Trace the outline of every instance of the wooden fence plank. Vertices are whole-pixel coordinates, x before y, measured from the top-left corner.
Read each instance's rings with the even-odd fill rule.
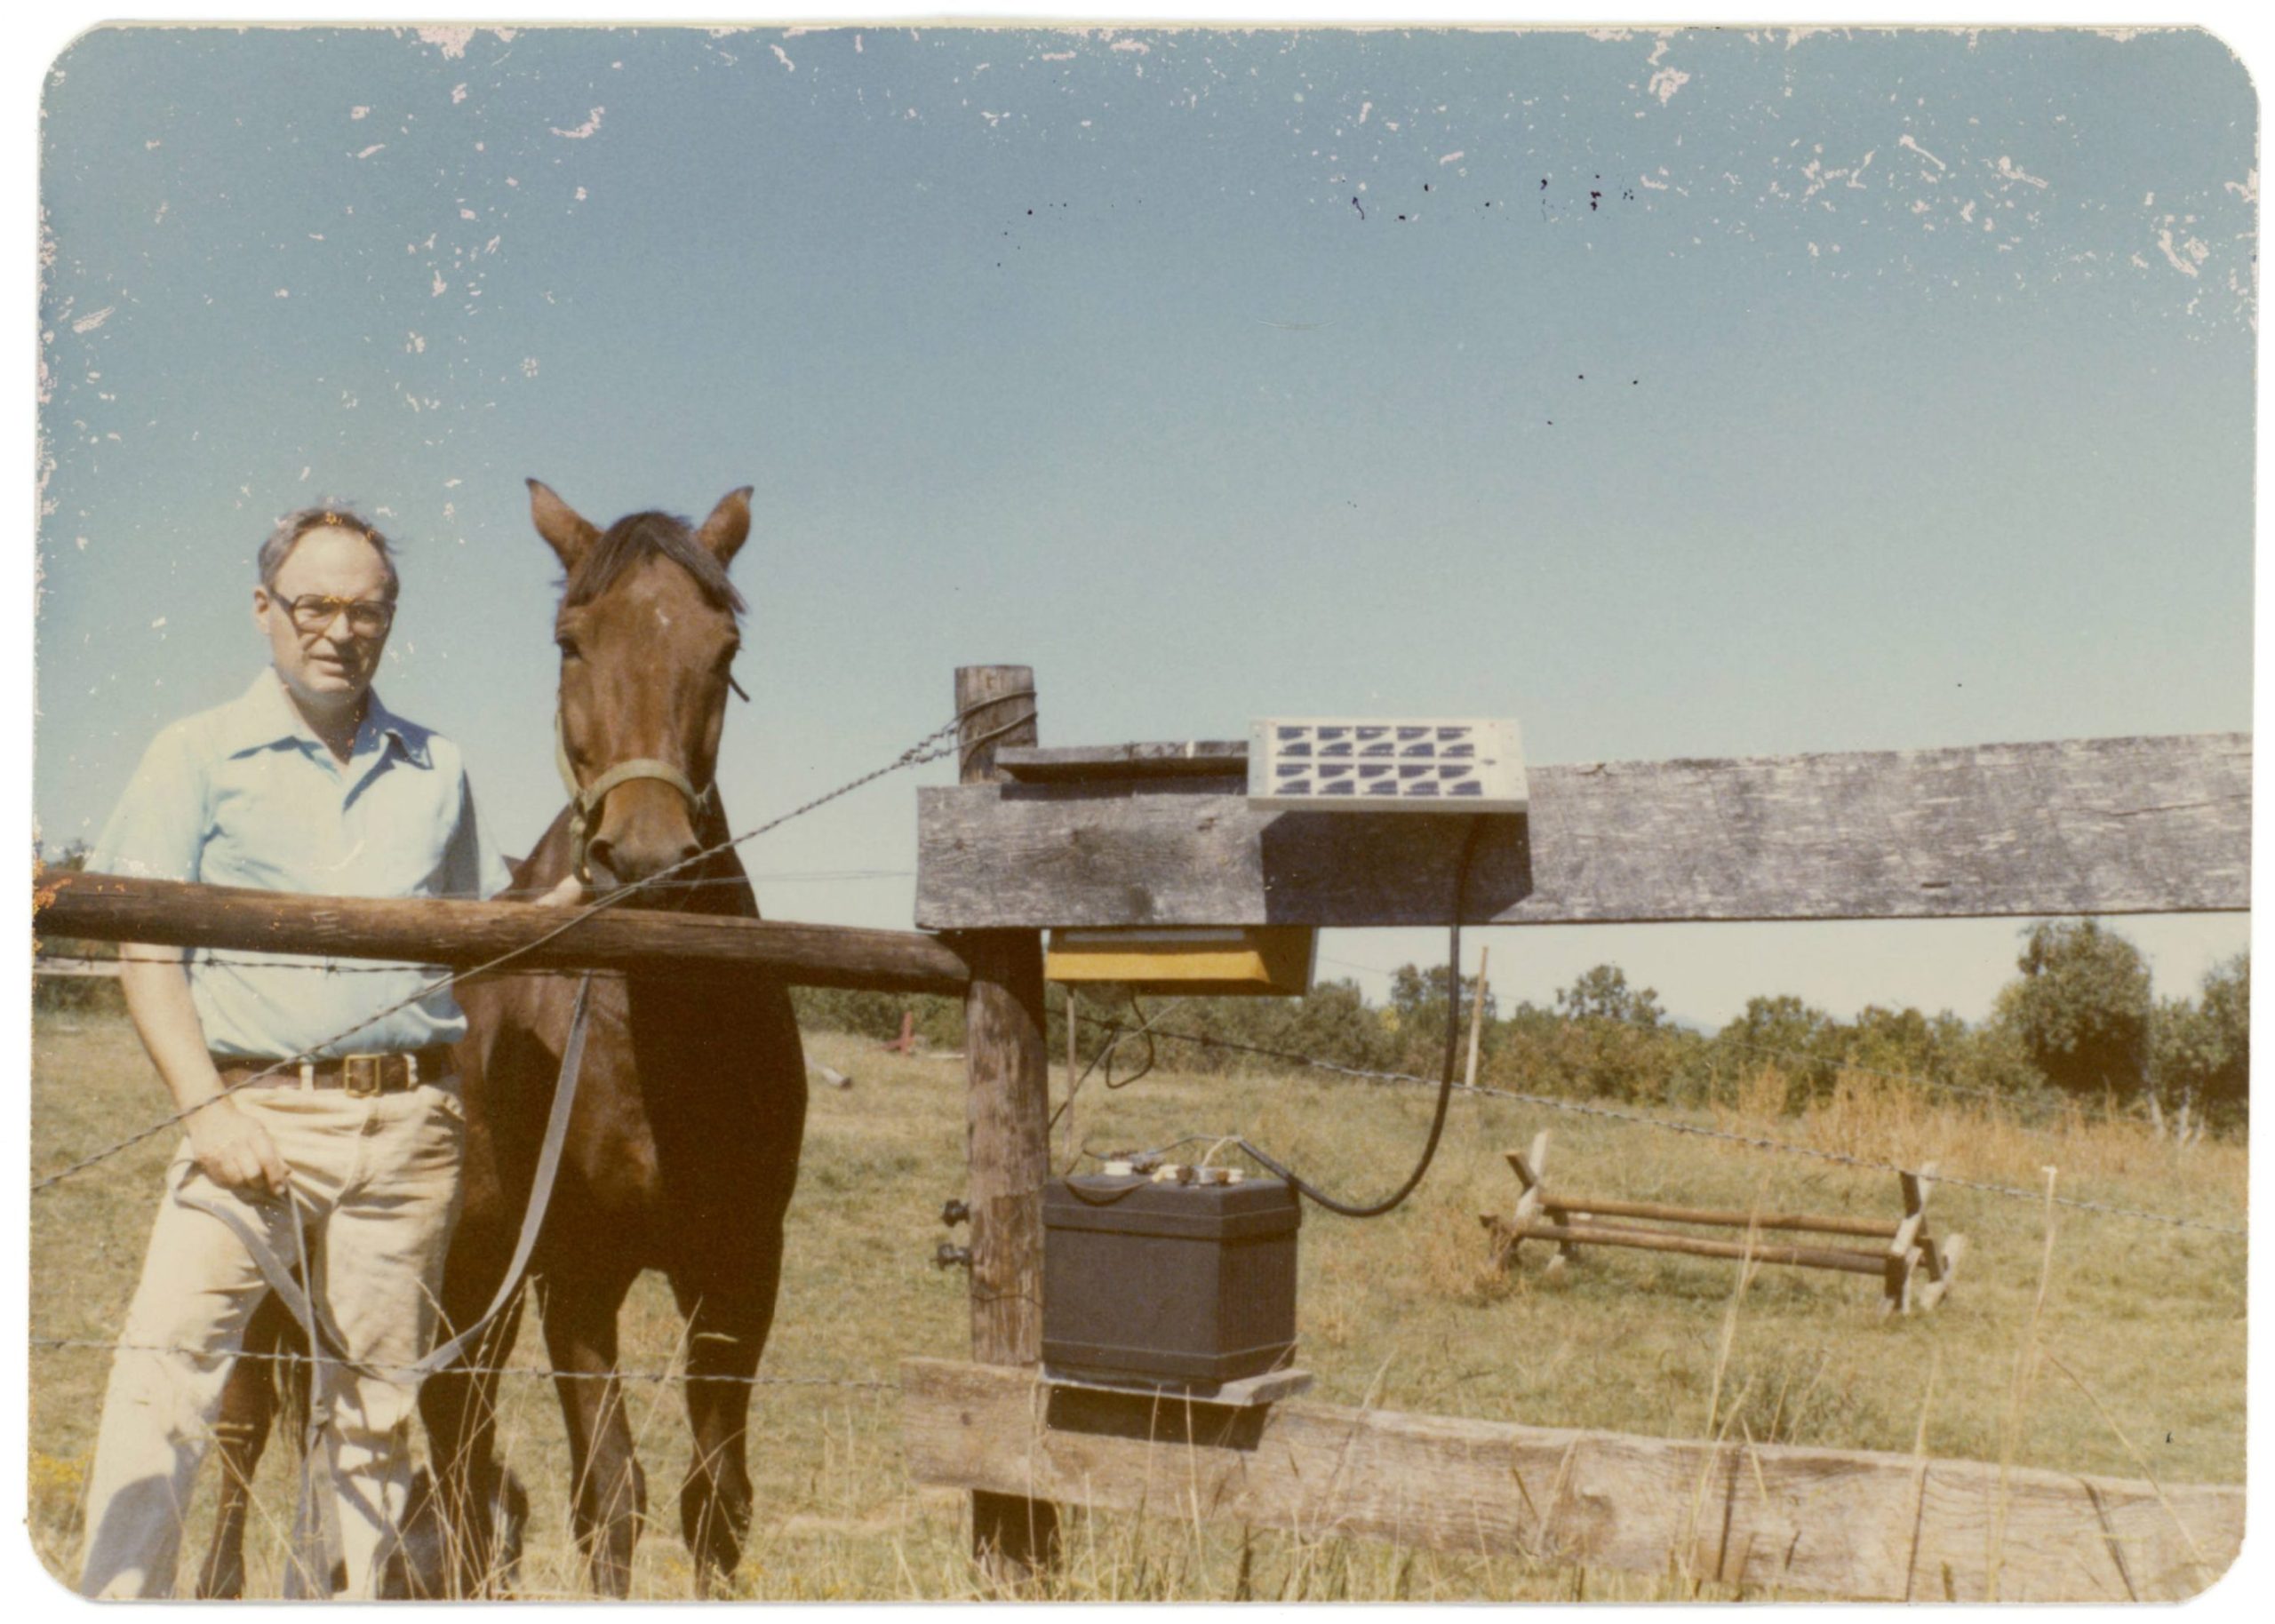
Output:
[[[624,969],[722,975],[764,967],[791,984],[961,995],[970,982],[970,966],[953,945],[922,934],[612,908],[591,916],[550,943],[532,944],[571,919],[575,912],[514,903],[323,897],[90,873],[44,875],[34,886],[34,929],[45,936],[470,966],[519,947],[529,951],[515,963],[517,969]]]
[[[2243,910],[2248,907],[2251,736],[2230,734],[2071,741],[1901,752],[1531,768],[1529,817],[1497,817],[1473,864],[1465,924],[2014,916]],[[963,785],[921,790],[917,923],[931,929],[1051,926],[1309,924],[1333,927],[1444,924],[1467,820],[1252,811],[1241,779],[1218,776]]]
[[[902,1364],[904,1438],[911,1475],[925,1484],[1037,1496],[1179,1518],[1209,1517],[1333,1536],[1860,1598],[2063,1601],[2176,1599],[2199,1592],[2225,1570],[2241,1547],[2245,1497],[2239,1485],[2154,1485],[1984,1463],[1782,1445],[1721,1445],[1289,1403],[1260,1413],[1162,1406],[1149,1427],[1142,1409],[1078,1413],[1097,1397],[1053,1396],[1028,1373],[916,1358]],[[2006,1509],[2002,1548],[1988,1543],[2002,1496]]]

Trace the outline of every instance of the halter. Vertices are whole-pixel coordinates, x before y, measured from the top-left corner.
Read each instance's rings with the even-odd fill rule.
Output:
[[[716,804],[716,782],[698,792],[681,768],[653,757],[631,759],[611,768],[585,787],[578,784],[566,749],[563,718],[557,709],[555,726],[556,766],[571,797],[570,833],[572,872],[580,883],[590,886],[588,855],[591,831],[609,792],[625,783],[643,779],[662,781],[676,790],[686,802],[692,820],[699,823]]]

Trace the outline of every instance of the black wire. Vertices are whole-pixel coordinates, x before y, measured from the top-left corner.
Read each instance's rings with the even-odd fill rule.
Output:
[[[1149,1020],[1139,1014],[1142,1023],[1132,1035],[1145,1035],[1147,1039],[1147,1059],[1139,1071],[1118,1084],[1112,1080],[1113,1056],[1126,1034],[1119,1023],[1097,1021],[1094,1017],[1081,1017],[1107,1032],[1107,1040],[1070,1085],[1068,1094],[1050,1117],[1046,1127],[1046,1139],[1071,1107],[1089,1077],[1104,1066],[1106,1087],[1115,1091],[1144,1076],[1154,1065],[1155,1051],[1150,1034],[1151,1026],[1182,1000],[1172,999],[1171,1003]],[[1071,1001],[1066,1014],[1070,1025],[1077,1019]],[[1139,1009],[1134,996],[1130,1000],[1134,1012]]]
[[[1145,1058],[1139,1069],[1117,1082],[1113,1076],[1112,1058],[1115,1045],[1110,1045],[1101,1057],[1106,1063],[1101,1081],[1107,1091],[1118,1091],[1140,1079],[1153,1070],[1156,1060],[1156,1051],[1150,1028],[1137,998],[1133,995],[1130,999],[1131,1012],[1141,1023],[1135,1035],[1144,1038],[1145,1044]]]
[[[1433,1162],[1441,1137],[1454,1089],[1456,1055],[1460,1025],[1460,928],[1470,866],[1488,819],[1473,816],[1459,863],[1449,927],[1447,1032],[1441,1085],[1426,1142],[1412,1172],[1393,1193],[1373,1205],[1348,1204],[1325,1193],[1244,1137],[1236,1142],[1241,1150],[1314,1203],[1339,1215],[1363,1220],[1385,1214],[1403,1203],[1422,1181]]]

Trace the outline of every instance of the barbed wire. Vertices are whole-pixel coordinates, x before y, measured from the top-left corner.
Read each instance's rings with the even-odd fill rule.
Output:
[[[1734,1143],[1753,1149],[1809,1158],[1856,1169],[1916,1175],[1919,1171],[1898,1163],[1657,1117],[1647,1113],[1554,1096],[1457,1082],[1457,1091]],[[1368,1069],[1230,1039],[1154,1027],[1150,1034],[1155,1038],[1263,1056],[1357,1079],[1437,1088],[1440,1082],[1407,1073]],[[2073,1209],[2238,1237],[2248,1235],[2246,1228],[2146,1209],[2055,1195],[2055,1204]],[[2044,1190],[1969,1179],[1937,1171],[1933,1176],[1936,1183],[2042,1204],[2048,1198]],[[1083,1015],[1082,1022],[1111,1031],[1121,1030],[1118,1023]]]
[[[701,1374],[676,1369],[630,1371],[571,1371],[537,1365],[451,1365],[451,1373],[526,1376],[558,1380],[608,1380],[654,1383],[685,1382],[899,1391],[900,1383],[873,1378],[807,1376]],[[180,1356],[207,1364],[235,1363],[244,1358],[275,1364],[305,1365],[355,1364],[357,1369],[390,1373],[411,1373],[415,1367],[351,1361],[297,1350],[204,1349],[173,1344],[116,1341],[106,1339],[32,1336],[28,1344],[34,1349],[150,1352]]]
[[[1696,1037],[1703,1045],[1793,1061],[1810,1067],[1827,1067],[1893,1082],[1927,1087],[2013,1107],[2028,1107],[2042,1117],[2066,1107],[2111,1123],[2133,1119],[2129,1112],[2105,1104],[2072,1101],[2046,1103],[2025,1101],[2000,1089],[1957,1083],[1928,1073],[1899,1072],[1838,1057],[1733,1038],[1723,1032],[1705,1035],[1640,1017],[1613,1015],[1550,1015],[1561,1023],[1576,1027],[1588,1020],[1602,1020],[1645,1032]],[[277,964],[275,967],[322,970],[333,974],[401,974],[402,965],[344,965],[333,959],[310,959],[305,962]],[[197,962],[238,967],[269,967],[274,961],[267,959],[247,959],[201,954]],[[722,965],[715,967],[686,967],[690,973],[739,974],[738,967]],[[491,971],[494,975],[559,975],[558,970],[531,969]],[[596,975],[622,975],[624,972],[595,972]],[[701,886],[711,881],[683,882]]]
[[[805,802],[745,832],[699,850],[643,880],[626,884],[579,909],[555,928],[476,966],[446,974],[286,1059],[222,1087],[217,1094],[83,1157],[32,1184],[28,1194],[38,1195],[180,1124],[216,1100],[282,1074],[302,1060],[466,980],[493,972],[571,932],[593,917],[692,867],[804,816],[895,771],[939,760],[955,752],[954,738],[967,717],[981,706],[974,705],[915,742],[890,762]],[[967,752],[1035,720],[1033,711],[963,744]]]

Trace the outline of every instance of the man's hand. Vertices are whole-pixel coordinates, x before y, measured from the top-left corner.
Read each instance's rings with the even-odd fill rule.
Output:
[[[198,1167],[219,1184],[250,1197],[284,1192],[289,1170],[265,1128],[220,1093],[221,1084],[206,1046],[180,948],[127,943],[119,948],[121,984],[131,1017],[184,1119],[192,1153]]]
[[[572,874],[565,877],[547,892],[533,899],[533,906],[577,906],[589,900],[588,893],[581,882]]]
[[[287,1188],[288,1170],[269,1134],[258,1121],[238,1110],[231,1100],[218,1097],[188,1117],[186,1126],[192,1153],[200,1170],[214,1182],[247,1198],[283,1195]]]

